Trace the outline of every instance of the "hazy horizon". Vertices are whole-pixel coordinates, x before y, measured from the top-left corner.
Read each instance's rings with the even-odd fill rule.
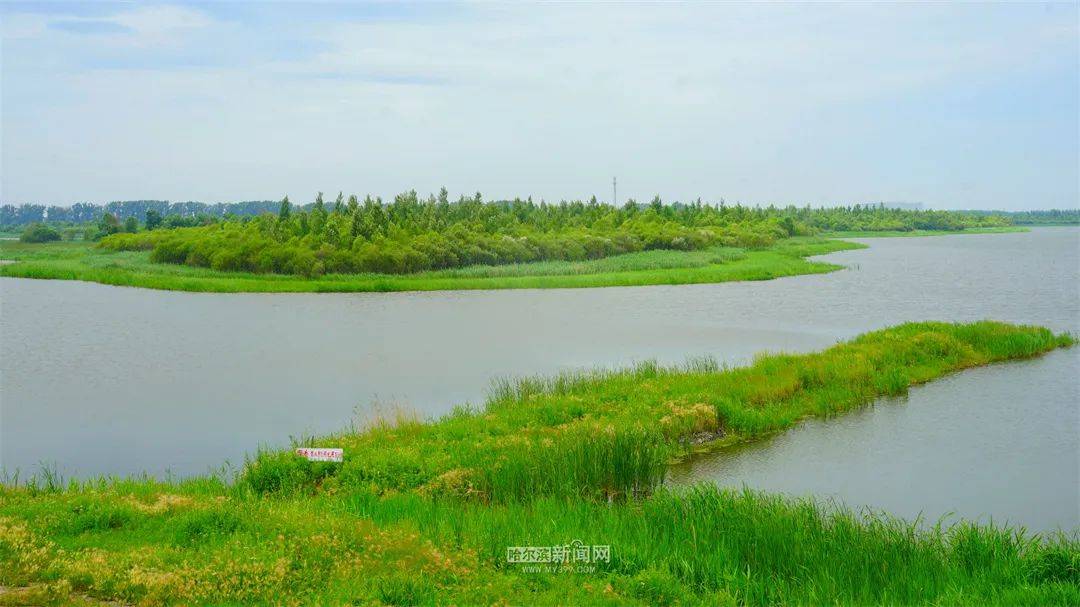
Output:
[[[1034,207],[1022,209],[1007,209],[986,207],[959,209],[952,209],[929,206],[924,204],[920,207],[908,206],[919,203],[907,201],[859,201],[828,203],[802,204],[791,202],[758,203],[723,199],[713,200],[700,199],[703,204],[716,206],[722,202],[728,206],[741,205],[747,207],[785,207],[790,206],[820,208],[830,208],[884,204],[886,207],[913,210],[991,211],[1012,212],[1066,210],[1076,210],[1078,206],[1066,207]],[[278,202],[282,199],[274,198],[223,200],[172,200],[161,198],[141,198],[134,199],[90,201],[84,200],[61,204],[32,201],[12,203],[0,199],[0,205],[10,205],[32,204],[50,207],[62,207],[69,208],[78,203],[105,206],[112,203],[122,203],[144,201],[164,202],[171,204],[199,203],[209,205],[225,204],[225,205],[255,202]],[[575,197],[553,200],[527,196],[515,196],[495,198],[484,196],[486,202],[511,201],[515,199],[526,200],[530,199],[536,203],[558,204],[562,202],[588,201],[590,197]],[[299,197],[289,194],[288,198],[294,207],[314,204],[315,196]],[[329,207],[333,205],[337,193],[323,192],[325,204]],[[690,204],[697,202],[697,198],[689,200],[663,200],[664,204],[679,203]],[[368,194],[342,192],[343,196],[355,195],[362,201],[366,195],[376,198],[376,194]],[[457,202],[462,195],[471,196],[467,193],[456,194],[450,192],[450,202]],[[597,202],[604,204],[611,204],[610,192],[607,198],[597,196]],[[385,204],[392,203],[395,195],[379,196]],[[426,199],[429,195],[437,195],[437,192],[416,192],[421,199]],[[639,204],[648,204],[652,197],[645,199],[633,199]],[[628,203],[628,199],[620,195],[619,205]]]
[[[485,199],[611,199],[611,177],[619,177],[619,198],[740,202],[747,205],[829,206],[904,201],[941,209],[1027,210],[1080,207],[1080,7],[1075,3],[1007,4],[652,4],[72,3],[0,3],[0,203],[69,206],[74,203],[150,199],[178,201],[312,200],[316,191],[392,196],[403,191],[484,193]]]

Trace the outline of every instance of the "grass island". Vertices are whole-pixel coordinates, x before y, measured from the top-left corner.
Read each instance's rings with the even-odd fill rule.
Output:
[[[341,292],[529,288],[568,288],[706,283],[767,279],[837,270],[838,265],[805,259],[811,256],[865,246],[836,237],[979,233],[1024,230],[1000,216],[940,211],[911,211],[868,205],[834,209],[758,207],[653,202],[647,205],[631,202],[621,207],[581,201],[551,205],[521,200],[484,203],[479,194],[450,203],[444,191],[423,201],[413,192],[404,193],[387,205],[378,199],[340,196],[328,206],[320,194],[312,204],[294,207],[285,197],[275,214],[204,216],[163,215],[150,208],[142,224],[132,215],[122,223],[109,212],[80,232],[73,227],[61,231],[39,223],[27,226],[20,239],[0,239],[0,276],[89,281],[112,285],[172,290],[218,292]]]

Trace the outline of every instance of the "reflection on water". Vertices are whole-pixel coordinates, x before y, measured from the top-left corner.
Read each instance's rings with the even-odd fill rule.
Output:
[[[649,358],[671,363],[706,354],[736,364],[763,350],[813,351],[865,331],[910,319],[975,320],[988,318],[1045,325],[1058,330],[1080,330],[1079,229],[1048,228],[1026,233],[867,240],[871,249],[830,254],[826,259],[856,267],[835,273],[751,283],[568,290],[355,294],[207,294],[154,291],[70,282],[0,278],[0,462],[7,470],[33,471],[40,462],[52,462],[66,475],[200,473],[227,460],[237,463],[260,444],[286,445],[290,436],[338,430],[375,401],[399,402],[430,416],[446,412],[456,403],[481,400],[491,378],[625,364]],[[1025,491],[1040,503],[1061,497],[1061,478],[1072,471],[1075,492],[1076,445],[1052,442],[1063,424],[1077,424],[1076,372],[1043,378],[1067,396],[1065,421],[1036,415],[1027,431],[1030,445],[1056,445],[1059,467],[1033,479]],[[1045,410],[1046,402],[1029,390],[1005,398],[990,391],[976,399],[956,398],[995,411],[994,403],[1030,410]],[[980,503],[966,504],[962,492],[949,490],[941,499],[964,513],[995,513],[994,504],[1012,498],[980,496]],[[978,372],[1002,375],[1004,383],[1023,384],[1050,359]],[[974,442],[953,446],[994,466],[1007,455]],[[912,480],[912,492],[944,491]],[[1011,425],[1009,418],[982,417],[986,424]],[[970,423],[968,416],[957,413],[957,423]],[[866,502],[889,509],[888,500]],[[942,416],[961,409],[941,406]],[[991,429],[981,428],[972,436],[987,436]]]

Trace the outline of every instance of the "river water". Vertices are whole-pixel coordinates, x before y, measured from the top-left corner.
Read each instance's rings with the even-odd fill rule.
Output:
[[[751,283],[568,290],[527,290],[368,294],[211,294],[164,292],[72,282],[0,278],[0,467],[26,475],[47,464],[66,476],[199,474],[229,462],[235,466],[260,445],[281,446],[293,437],[339,430],[375,407],[402,406],[433,417],[462,402],[481,402],[492,379],[601,366],[619,366],[650,358],[672,364],[700,354],[739,364],[761,350],[813,351],[862,332],[909,320],[1006,320],[1080,332],[1080,228],[1040,228],[1027,233],[867,239],[870,249],[834,253],[823,258],[849,267],[834,273]],[[1037,359],[970,371],[912,390],[908,398],[837,419],[810,422],[768,441],[695,460],[672,471],[671,482],[710,479],[726,486],[745,486],[825,498],[935,520],[945,514],[1010,522],[1038,530],[1080,528],[1080,348]]]

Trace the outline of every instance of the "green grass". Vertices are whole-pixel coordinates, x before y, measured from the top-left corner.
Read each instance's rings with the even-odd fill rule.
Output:
[[[684,443],[693,436],[708,436],[730,442],[771,434],[787,428],[806,416],[828,416],[863,406],[876,397],[904,394],[908,387],[960,369],[1034,354],[1072,343],[1070,335],[1056,336],[1046,330],[986,322],[966,325],[912,323],[869,334],[817,354],[760,356],[752,366],[727,370],[708,360],[698,360],[681,367],[665,368],[648,362],[631,369],[516,380],[497,384],[485,405],[478,409],[462,408],[433,424],[399,415],[360,432],[352,431],[319,440],[322,446],[343,447],[348,455],[341,466],[308,466],[285,452],[261,453],[247,468],[243,481],[259,492],[305,491],[318,486],[374,486],[378,489],[460,495],[484,501],[505,502],[543,494],[605,500],[647,493],[662,476],[668,462],[687,453]]]
[[[727,369],[703,359],[674,369],[645,364],[635,368],[500,383],[481,409],[461,408],[443,419],[425,423],[401,413],[311,443],[345,448],[344,464],[314,464],[282,451],[264,451],[249,461],[240,478],[202,477],[172,482],[107,479],[65,484],[54,476],[0,489],[0,585],[29,586],[40,603],[64,604],[88,596],[144,604],[664,604],[749,605],[786,604],[1077,604],[1080,600],[1080,540],[1075,535],[1039,537],[1008,528],[969,525],[926,529],[882,515],[863,516],[805,501],[705,486],[671,491],[659,485],[667,462],[691,452],[691,437],[746,440],[790,427],[805,417],[839,414],[920,383],[973,366],[1031,356],[1075,343],[1072,337],[1033,327],[982,322],[970,324],[912,323],[877,331],[814,354],[761,356],[749,367]],[[560,573],[532,572],[505,560],[507,546],[558,546],[574,541],[611,546],[611,560]]]
[[[935,230],[885,231],[843,231],[829,232],[822,235],[828,238],[863,238],[886,237],[912,237],[979,234],[992,234],[1005,233],[1028,232],[1031,228],[1019,226],[1005,226],[1001,227],[969,228],[957,231]]]
[[[150,262],[149,252],[114,252],[80,242],[65,242],[31,245],[15,242],[0,242],[0,259],[15,260],[12,264],[0,265],[0,275],[25,278],[79,280],[115,285],[171,290],[218,292],[337,292],[533,288],[569,288],[706,283],[748,280],[766,280],[778,277],[835,271],[842,266],[803,259],[807,256],[864,247],[856,243],[816,238],[792,238],[764,250],[748,250],[720,247],[697,251],[656,250],[581,262],[548,262],[495,266],[479,266],[406,275],[359,274],[355,275],[327,275],[313,279],[296,276],[216,271],[204,268]]]

